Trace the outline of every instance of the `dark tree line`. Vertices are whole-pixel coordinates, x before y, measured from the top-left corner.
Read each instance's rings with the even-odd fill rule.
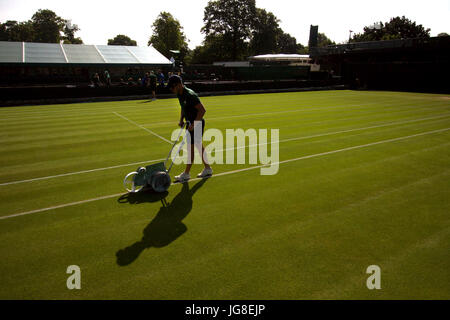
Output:
[[[108,45],[114,45],[133,46],[137,46],[137,42],[129,37],[125,35],[120,34],[118,35],[112,39],[108,39]]]
[[[373,25],[364,27],[363,32],[364,33],[356,34],[350,39],[350,42],[363,42],[370,41],[393,40],[397,39],[420,38],[430,38],[430,29],[425,29],[422,25],[418,25],[404,16],[400,17],[391,18],[389,22],[381,23],[383,22],[374,23]]]
[[[204,26],[200,31],[205,34],[205,39],[202,45],[193,50],[191,57],[193,63],[211,63],[212,61],[243,60],[252,55],[276,53],[305,53],[305,47],[297,43],[296,39],[282,30],[279,25],[280,21],[274,14],[263,9],[256,7],[255,0],[216,0],[214,1],[209,1],[204,11]]]
[[[308,53],[309,49],[296,41],[296,38],[283,31],[280,26],[280,20],[271,12],[256,7],[255,0],[210,0],[204,10],[203,26],[200,31],[205,35],[203,43],[191,51],[188,46],[188,40],[179,21],[167,12],[161,12],[151,26],[152,35],[147,42],[168,58],[175,56],[177,60],[184,64],[207,64],[217,61],[233,61],[244,60],[249,56],[261,54],[288,53],[296,53],[303,54]],[[73,25],[49,9],[37,11],[30,20],[22,22],[10,20],[0,24],[0,41],[18,41],[56,43],[60,42],[78,44],[84,43],[79,37],[75,37],[75,33],[80,30],[77,25]],[[352,37],[348,42],[373,41],[425,37],[430,37],[430,30],[404,17],[394,17],[388,22],[381,22],[365,27],[363,32]],[[119,45],[136,46],[137,42],[122,33],[108,40],[108,45]],[[323,33],[318,33],[318,47],[336,44]]]
[[[204,25],[201,30],[205,37],[202,45],[198,46],[187,55],[189,62],[196,64],[207,64],[217,61],[229,61],[244,60],[253,55],[282,53],[291,54],[307,54],[310,49],[297,42],[296,38],[283,31],[280,25],[280,21],[272,12],[256,7],[255,0],[210,0],[204,10]],[[318,46],[324,46],[334,44],[324,33],[318,33]]]
[[[30,20],[22,22],[11,20],[9,20],[4,23],[0,23],[0,41],[22,41],[29,42],[52,43],[58,43],[62,41],[65,43],[79,44],[83,43],[79,37],[75,37],[75,33],[80,30],[77,25],[71,25],[70,21],[60,17],[54,12],[47,9],[43,10],[41,9],[34,14]]]

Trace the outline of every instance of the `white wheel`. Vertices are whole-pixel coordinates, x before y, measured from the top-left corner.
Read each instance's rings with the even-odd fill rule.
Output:
[[[134,193],[140,191],[143,187],[144,186],[139,186],[137,189],[134,183],[134,177],[139,173],[135,171],[126,175],[126,176],[123,181],[125,189],[129,192]]]
[[[171,180],[170,176],[167,172],[161,171],[157,172],[154,172],[152,176],[151,183],[152,189],[158,192],[164,192],[168,190],[171,184]]]

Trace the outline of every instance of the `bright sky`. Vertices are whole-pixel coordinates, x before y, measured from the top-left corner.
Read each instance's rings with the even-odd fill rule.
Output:
[[[181,24],[187,37],[190,41],[188,46],[192,49],[201,44],[204,36],[200,31],[203,24],[203,13],[208,0],[83,0],[0,0],[0,23],[7,20],[28,21],[38,9],[50,9],[64,19],[70,19],[82,29],[75,34],[83,39],[85,44],[106,44],[108,39],[112,38],[119,34],[124,34],[137,41],[138,46],[146,46],[151,33],[151,25],[161,11],[170,12]],[[348,40],[350,30],[359,33],[363,31],[363,27],[379,21],[386,22],[392,17],[404,15],[411,20],[431,30],[431,37],[443,32],[450,33],[450,0],[380,0],[376,1],[350,0],[306,0],[256,0],[257,7],[265,9],[275,14],[281,21],[280,25],[283,30],[296,38],[298,42],[307,45],[310,25],[319,25],[319,32],[324,33],[331,39],[338,43]]]

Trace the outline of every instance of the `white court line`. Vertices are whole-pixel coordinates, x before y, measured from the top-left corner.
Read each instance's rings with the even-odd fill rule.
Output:
[[[25,115],[46,115],[49,113],[56,116],[63,115],[79,115],[80,112],[88,111],[89,115],[94,114],[108,114],[112,111],[110,107],[102,107],[98,108],[98,112],[94,110],[93,112],[91,107],[87,108],[79,106],[61,109],[60,105],[53,105],[52,109],[42,110],[41,105],[39,111],[35,110],[22,110],[25,109],[21,105],[17,112],[13,110],[6,111],[0,114],[3,116],[0,120],[5,119],[4,116],[16,116],[17,119],[23,119]],[[309,100],[313,102],[317,100],[323,99],[336,98],[335,97],[344,99],[348,96],[357,98],[363,96],[360,94],[354,94],[356,93],[343,90],[337,94],[324,95],[325,91],[321,92],[321,96],[315,96],[307,97],[303,96],[290,98],[284,100],[293,101],[297,101],[300,99],[305,102]],[[121,104],[118,107],[112,106],[120,111],[124,108],[131,109],[131,108],[136,109],[136,102],[144,99],[139,99],[137,100],[115,101],[107,101],[110,102],[114,102],[114,104]],[[179,109],[178,104],[171,106],[167,105],[160,107],[153,107],[149,111],[167,110],[168,107],[173,107]],[[213,108],[219,107],[220,108],[226,108],[232,105],[214,105]],[[385,97],[382,99],[388,100],[393,99],[392,97]],[[373,96],[369,92],[365,92],[364,95]],[[169,99],[176,100],[175,94],[174,97]],[[101,112],[102,108],[106,111]],[[210,97],[201,97],[205,99]],[[380,96],[378,92],[376,96]],[[177,99],[175,103],[179,103]],[[306,93],[313,93],[311,92],[303,92]],[[35,109],[35,106],[31,107]]]
[[[316,154],[309,155],[291,159],[280,161],[276,163],[265,165],[261,165],[230,171],[220,173],[212,175],[210,178],[223,176],[241,172],[248,171],[265,167],[272,165],[276,165],[307,159],[353,150],[359,149],[391,142],[399,141],[421,136],[448,131],[450,128],[445,128],[443,129],[435,130],[402,137],[394,138],[366,144],[349,147],[330,151]],[[83,200],[75,202],[64,204],[54,206],[10,215],[0,217],[0,220],[8,219],[10,218],[38,213],[52,210],[67,207],[74,206],[79,204],[83,204],[100,200],[104,200],[127,194],[125,193],[118,193],[116,194],[108,195],[91,199]],[[203,178],[196,178],[189,181],[197,181]]]
[[[318,157],[342,152],[352,150],[363,148],[367,147],[386,143],[390,142],[399,141],[415,137],[427,135],[446,131],[450,130],[450,128],[445,128],[443,129],[435,130],[407,136],[389,139],[371,143],[339,149],[321,153],[304,156],[297,158],[290,159],[277,162],[272,164],[255,166],[253,167],[235,170],[217,174],[215,174],[211,177],[220,176],[241,172],[260,168],[267,167],[273,165],[282,164],[296,161]],[[191,180],[193,181],[201,179],[201,178]]]
[[[211,121],[212,120],[223,120],[235,118],[247,118],[256,116],[269,115],[304,112],[308,113],[313,113],[318,110],[333,110],[341,108],[345,108],[362,107],[362,111],[378,111],[370,109],[372,105],[366,104],[356,104],[354,105],[347,105],[327,107],[306,107],[309,109],[300,109],[284,111],[278,111],[258,113],[253,113],[241,115],[232,115],[220,117],[209,117],[205,120]],[[397,103],[393,104],[383,104],[382,107],[385,108],[393,108],[397,107],[402,108],[410,108],[406,110],[398,111],[396,112],[404,112],[417,111],[417,107],[409,105],[403,105]],[[429,105],[426,107],[420,107],[420,110],[425,109],[431,109],[440,106],[438,105]],[[158,122],[156,127],[161,127],[160,124],[171,124],[175,122],[171,121],[169,122]],[[141,126],[151,126],[155,125],[155,123],[146,123]],[[350,111],[355,111],[356,108],[349,110]]]
[[[278,141],[280,143],[292,141],[301,140],[325,136],[364,130],[384,127],[401,124],[417,122],[427,120],[437,119],[444,118],[448,117],[450,114],[446,114],[440,116],[415,119],[378,125],[367,127],[344,130],[313,135],[307,136],[298,137],[290,138]],[[67,176],[94,172],[140,164],[145,163],[149,163],[161,161],[165,160],[165,158],[161,159],[157,159],[139,162],[130,163],[117,165],[108,167],[86,170],[75,172],[66,173],[55,175],[22,180],[0,183],[0,186],[4,186],[23,183],[49,179]],[[221,152],[223,151],[243,149],[243,148],[259,146],[271,144],[272,143],[267,142],[265,143],[255,144],[251,145],[239,147],[216,150],[216,152]]]
[[[378,128],[390,126],[399,124],[403,124],[417,122],[427,120],[437,119],[449,117],[449,114],[446,114],[442,116],[431,117],[411,120],[399,122],[395,122],[379,125],[361,128],[359,128],[344,130],[328,133],[314,135],[302,137],[285,139],[281,141],[284,142],[299,140],[312,138],[325,136],[343,133],[345,133],[364,130]]]
[[[119,194],[109,195],[92,199],[84,200],[79,201],[66,204],[59,205],[46,208],[29,211],[15,214],[7,216],[0,217],[0,220],[16,217],[26,215],[28,215],[41,212],[67,207],[91,202],[105,199],[109,199],[115,197],[123,195],[125,193],[117,193]]]
[[[113,112],[113,113],[127,121],[144,130],[161,139],[166,142],[170,144],[172,144],[172,142],[161,136],[157,134],[149,129],[144,127],[129,119],[116,112]]]
[[[26,119],[40,119],[43,117],[28,117],[28,115],[45,115],[45,119],[48,113],[52,113],[52,115],[48,115],[48,118],[52,118],[61,116],[80,115],[80,112],[88,111],[88,115],[105,115],[111,112],[112,108],[109,108],[103,112],[101,112],[102,108],[97,111],[92,111],[92,108],[83,108],[78,106],[61,110],[59,106],[55,106],[51,109],[38,111],[34,110],[28,111],[24,111],[22,106],[19,112],[3,112],[0,121],[17,119],[21,120]],[[343,90],[336,94],[332,94],[326,95],[324,91],[320,92],[320,95],[307,97],[305,96],[289,98],[288,101],[296,101],[299,99],[304,102],[309,101],[312,103],[317,100],[333,98],[335,97],[340,98],[362,98],[375,96],[378,102],[381,100],[386,101],[397,99],[388,93],[387,95],[381,92],[374,93],[366,92],[361,92],[357,93]],[[123,104],[119,107],[112,107],[118,110],[136,108],[134,100],[129,101],[119,101]],[[153,111],[166,110],[170,107],[178,108],[178,106],[167,106],[153,108],[147,111]],[[215,105],[211,108],[226,108],[233,105]],[[428,100],[436,97],[432,96],[433,97],[424,97],[423,100]],[[300,94],[311,93],[317,94],[319,92],[304,92]],[[411,98],[408,96],[402,96],[401,97]],[[16,116],[14,117],[4,117],[6,116]],[[436,98],[441,97],[437,94]],[[27,117],[23,117],[25,113]],[[307,107],[306,105],[300,107]]]
[[[339,105],[328,107],[318,107],[304,106],[300,106],[300,108],[310,108],[308,109],[299,109],[286,111],[282,111],[281,113],[292,112],[307,111],[311,110],[332,109],[350,107],[366,106],[369,107],[378,103],[372,102],[374,103],[368,103],[349,105],[347,104],[343,105]],[[47,121],[49,122],[61,117],[59,116],[54,117],[52,116],[48,116],[44,117],[18,117],[0,118],[0,121],[21,120],[37,119]],[[80,115],[80,113],[76,113],[72,114],[66,113],[62,115],[68,117],[77,116],[90,116],[95,115],[104,116],[110,114],[110,112],[100,112],[98,113],[87,113],[84,115]],[[268,112],[264,113],[255,113],[243,115],[234,116],[228,116],[230,117],[245,117],[254,115],[273,114],[278,112]],[[146,115],[159,112],[161,110],[154,109],[146,110]],[[393,104],[389,105],[383,105],[383,107],[390,106],[395,106],[398,104]],[[214,119],[224,119],[229,118],[227,117],[216,118]],[[167,111],[169,107],[162,108]],[[178,106],[175,110],[179,110]],[[407,104],[406,107],[410,107]],[[215,111],[217,109],[213,107]],[[148,123],[143,125],[149,125]],[[142,109],[138,111],[143,111]]]
[[[72,113],[65,111],[58,111],[59,114],[55,115],[44,116],[36,117],[23,117],[23,113],[19,116],[5,118],[4,115],[0,120],[17,120],[40,119],[52,120],[61,116],[80,116],[80,111],[89,111],[81,116],[101,115],[105,115],[110,114],[112,109],[106,110],[104,112],[100,112],[92,111],[89,109],[80,110],[76,109],[72,109],[68,111],[77,111]],[[362,104],[354,105],[348,105],[347,103],[341,104],[334,106],[335,108],[357,106],[370,106],[374,104],[385,103],[393,99],[385,97],[386,98],[379,99],[375,102],[371,102]],[[169,106],[167,105],[162,107],[145,110],[147,114],[149,113],[158,112],[161,110],[168,110],[169,107],[177,110],[180,108],[177,106]],[[311,108],[321,109],[321,107],[311,107],[311,105],[320,98],[325,98],[323,97],[316,97],[310,104],[298,106],[301,108]],[[225,109],[229,107],[234,107],[234,105],[215,105],[210,108],[217,109]],[[289,99],[288,102],[297,102],[298,98],[293,99]],[[44,115],[48,112],[44,111],[38,111]],[[129,106],[135,109],[136,107],[134,104]],[[255,106],[254,109],[259,109],[260,106]],[[118,110],[123,110],[123,106],[122,108],[117,107]],[[311,101],[309,100],[304,100],[303,98],[302,102]],[[269,105],[263,105],[264,108]],[[144,111],[143,109],[139,109],[139,111]],[[249,109],[253,109],[253,105],[252,107]],[[314,110],[316,109],[309,109]]]
[[[80,171],[61,174],[49,176],[35,178],[24,180],[1,183],[0,186],[3,186],[23,183],[49,179],[67,176],[93,172],[107,170],[112,169],[129,166],[133,165],[137,165],[145,163],[149,163],[166,160],[165,159],[165,158],[161,159],[157,159],[145,161],[124,164],[107,167]]]
[[[304,105],[300,106],[301,109],[285,111],[282,111],[279,113],[300,112],[315,110],[322,110],[342,108],[349,107],[363,107],[365,106],[369,108],[373,105],[380,103],[380,99],[376,99],[378,101],[369,103],[348,105],[348,104],[332,106],[330,107],[313,107],[309,105]],[[52,119],[59,118],[59,116],[53,117],[54,116],[38,117],[22,117],[6,118],[4,117],[0,118],[0,121],[18,120],[39,119],[45,119],[45,121],[51,121]],[[243,115],[233,116],[227,116],[215,118],[209,118],[210,120],[223,119],[238,117],[244,117],[258,115],[271,114],[275,114],[279,112],[267,112],[265,113],[255,113]],[[410,102],[404,102],[402,103],[398,103],[383,105],[383,107],[396,107],[394,106],[415,108],[416,106],[407,105]],[[109,112],[91,112],[82,116],[100,115],[103,116],[111,113]],[[153,112],[158,112],[163,109],[168,111],[168,106],[160,108],[153,108],[150,110],[146,110],[146,113]],[[71,114],[67,113],[61,114],[65,116],[73,115],[80,116],[80,112]],[[385,103],[393,99],[391,98],[383,98],[381,103]],[[217,107],[216,105],[213,109],[219,108],[220,109],[225,109],[227,106],[223,106]],[[145,126],[154,125],[153,124],[144,124],[140,126]],[[437,105],[432,107],[440,107],[440,104]],[[167,124],[173,122],[161,122]],[[304,108],[310,108],[308,109],[303,109]],[[179,108],[175,107],[177,110]],[[406,103],[406,105],[402,104]]]
[[[257,116],[268,115],[283,114],[290,113],[307,112],[311,112],[319,110],[332,110],[342,108],[361,107],[365,107],[370,108],[371,105],[367,104],[356,104],[352,105],[341,105],[328,107],[302,107],[302,109],[299,109],[283,111],[277,111],[258,113],[252,113],[240,115],[231,115],[219,117],[212,117],[205,120],[222,120],[236,118],[243,118]],[[393,104],[389,105],[383,105],[383,107],[389,107],[396,106],[399,104]],[[173,122],[160,122],[157,124],[165,124],[174,123]],[[154,124],[152,123],[150,124],[144,124],[141,126],[149,126]],[[412,107],[407,105],[406,105],[403,107]],[[303,108],[308,108],[304,110]],[[376,103],[371,103],[374,104]]]

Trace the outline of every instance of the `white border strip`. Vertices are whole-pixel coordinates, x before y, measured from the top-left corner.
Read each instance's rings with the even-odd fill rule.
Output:
[[[233,171],[230,171],[213,175],[214,176],[221,176],[241,172],[264,167],[267,167],[271,165],[282,164],[296,161],[318,157],[342,152],[352,150],[363,148],[376,145],[392,142],[399,141],[415,137],[421,136],[448,131],[450,128],[441,129],[422,133],[402,137],[394,138],[366,144],[344,148],[316,154],[286,160],[266,165],[253,166],[253,167],[241,169]],[[193,181],[201,179],[201,178],[197,179],[193,179]]]
[[[69,63],[66,53],[61,42],[60,41],[60,46],[63,54],[67,64],[68,63]]]
[[[136,60],[136,62],[141,63],[142,63],[138,58],[128,47],[129,46],[123,46]]]
[[[26,215],[52,210],[76,205],[81,204],[87,203],[100,200],[107,199],[119,196],[125,194],[123,193],[117,193],[119,194],[110,195],[96,198],[92,199],[85,200],[64,204],[36,210],[19,213],[7,216],[0,217],[0,220],[16,217]]]
[[[104,62],[104,63],[108,63],[106,59],[97,47],[96,45],[93,45],[96,50]]]
[[[412,138],[431,134],[436,133],[444,132],[450,130],[449,128],[442,129],[419,133],[417,134],[384,140],[376,142],[360,145],[339,149],[321,153],[280,161],[273,164],[282,164],[296,161],[318,157],[352,150],[364,148],[372,146],[391,142],[404,140]],[[120,196],[127,193],[118,193],[116,194],[108,195],[91,199],[83,200],[75,202],[29,211],[24,212],[0,217],[0,220],[37,213],[48,211],[56,209],[78,205],[96,201],[108,199]],[[256,166],[230,171],[215,174],[211,177],[218,177],[252,170],[268,166],[270,165],[260,165]],[[197,181],[203,178],[196,178],[189,181]]]

